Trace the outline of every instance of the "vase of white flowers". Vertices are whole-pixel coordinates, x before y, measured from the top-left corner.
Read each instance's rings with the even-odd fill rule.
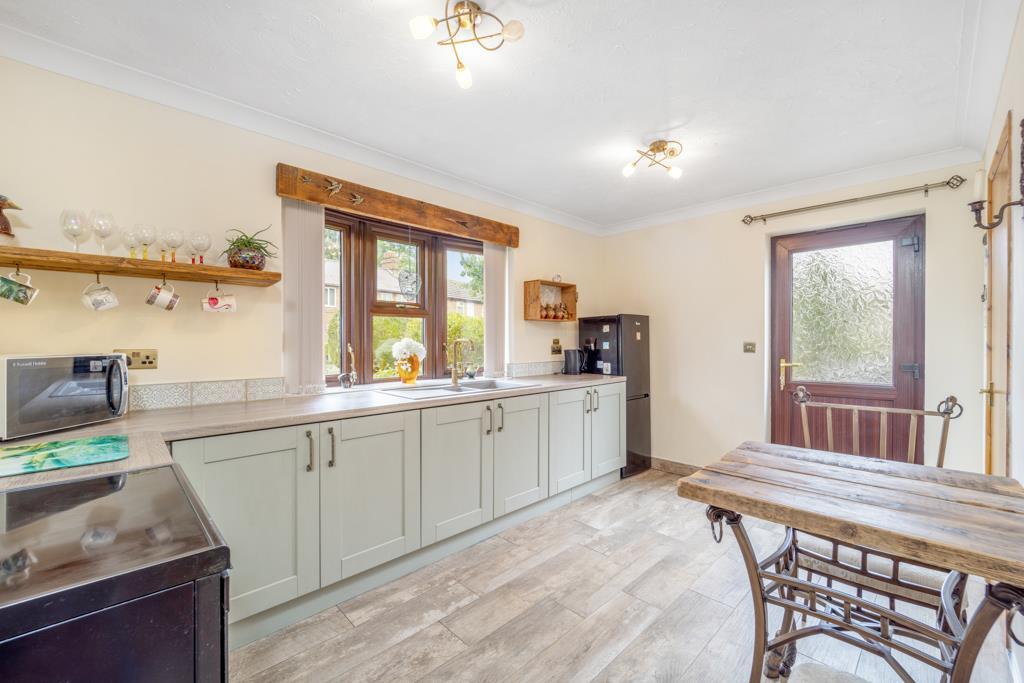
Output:
[[[402,382],[409,385],[415,384],[420,370],[422,360],[425,356],[426,350],[422,344],[410,338],[404,338],[392,345],[392,355],[395,360],[396,369]]]

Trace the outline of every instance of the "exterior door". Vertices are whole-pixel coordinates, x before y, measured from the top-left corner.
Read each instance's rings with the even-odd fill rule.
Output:
[[[776,443],[805,446],[799,412],[791,396],[798,386],[804,386],[816,402],[922,409],[924,373],[924,216],[914,216],[809,233],[773,238],[771,387],[772,391],[772,440]],[[910,417],[889,416],[886,454],[879,454],[879,415],[859,414],[860,454],[905,461]],[[838,417],[834,425],[835,451],[853,453],[852,422]],[[824,450],[827,446],[824,410],[810,410],[811,447]],[[916,461],[922,462],[922,435],[919,431]],[[835,414],[849,416],[847,410]]]
[[[1010,452],[1009,390],[1011,341],[1012,271],[1010,267],[1013,213],[1011,208],[1000,225],[982,236],[985,259],[985,385],[980,389],[984,395],[986,473],[1019,477],[1021,472],[1015,471],[1009,457]],[[988,176],[987,221],[991,222],[994,213],[1011,199],[1012,172],[1011,155],[1011,120],[1008,113],[1006,124],[992,160]]]

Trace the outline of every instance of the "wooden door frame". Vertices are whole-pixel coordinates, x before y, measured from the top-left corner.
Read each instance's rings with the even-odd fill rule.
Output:
[[[986,175],[987,222],[991,225],[995,210],[1012,200],[1013,175],[1012,152],[1012,136],[1013,128],[1012,111],[1007,111],[1006,120]],[[1013,333],[1013,222],[1008,218],[1005,223],[1007,252],[1006,313],[1006,337],[1007,349],[1005,386],[1004,390],[1006,429],[1004,440],[1006,460],[1003,471],[1008,476],[1012,476],[1012,422],[1010,397],[1013,367],[1012,363]],[[985,389],[992,389],[994,367],[992,330],[993,326],[993,309],[992,294],[994,290],[991,230],[982,237],[987,253],[985,268],[985,286],[984,373]],[[994,425],[993,398],[990,394],[983,403],[985,473],[992,474],[995,470],[993,447]],[[1005,167],[1009,175],[1005,197],[993,197],[994,183],[1001,167]]]
[[[924,213],[895,218],[869,221],[826,229],[784,234],[772,236],[770,244],[770,305],[769,316],[770,354],[768,358],[770,402],[769,435],[772,442],[778,442],[782,436],[788,441],[792,420],[776,419],[788,415],[786,408],[793,405],[787,393],[777,389],[778,361],[783,351],[783,330],[789,330],[792,323],[791,298],[786,294],[791,288],[779,286],[781,277],[788,281],[791,276],[790,272],[780,273],[778,267],[780,251],[786,248],[779,242],[826,237],[825,244],[818,244],[819,248],[828,248],[830,240],[837,246],[871,242],[906,231],[920,236],[916,247],[921,257],[914,259],[914,266],[894,273],[894,278],[901,276],[907,280],[903,284],[914,307],[912,312],[914,341],[910,345],[919,368],[919,379],[912,381],[913,408],[923,409],[926,376],[925,347],[925,277],[926,221]],[[865,394],[886,398],[893,390],[872,385],[862,385]],[[923,458],[923,442],[924,430],[919,430],[916,459]],[[895,323],[895,318],[903,313],[894,310],[894,350],[901,327]],[[860,231],[857,240],[850,242],[850,231]],[[894,235],[896,249],[914,247],[902,247]],[[899,379],[898,374],[894,379],[893,387],[898,389],[897,383]],[[777,434],[776,429],[784,429],[786,434]],[[894,358],[894,366],[901,361]]]

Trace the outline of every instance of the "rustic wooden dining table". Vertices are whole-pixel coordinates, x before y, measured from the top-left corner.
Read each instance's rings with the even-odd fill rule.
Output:
[[[723,523],[732,529],[748,573],[754,605],[755,633],[750,681],[785,674],[795,658],[797,640],[814,635],[827,635],[882,657],[905,682],[914,680],[892,655],[899,652],[928,664],[954,683],[968,683],[980,649],[993,624],[1002,616],[1024,611],[1024,488],[1014,479],[764,443],[745,442],[719,460],[678,481],[677,495],[705,503],[715,541],[722,541]],[[758,560],[743,524],[744,514],[786,526],[785,538],[775,551]],[[969,611],[964,598],[966,581],[971,576],[986,580],[985,594],[980,604]],[[933,623],[910,617],[899,609],[904,601],[934,608]],[[766,615],[769,604],[785,610],[780,631],[769,640]],[[807,549],[809,535],[830,541],[832,553]],[[921,572],[939,572],[941,588],[930,588],[919,581]]]

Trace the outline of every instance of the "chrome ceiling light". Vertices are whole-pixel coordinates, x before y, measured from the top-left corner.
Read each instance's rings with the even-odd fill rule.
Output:
[[[515,42],[522,38],[524,34],[523,24],[516,20],[504,22],[493,14],[482,9],[479,4],[470,0],[462,0],[453,4],[449,0],[445,1],[444,18],[438,19],[431,16],[419,16],[408,22],[414,39],[421,40],[431,36],[439,24],[444,24],[448,35],[446,39],[438,41],[438,45],[451,47],[456,58],[456,80],[463,89],[472,87],[472,75],[461,59],[456,46],[474,42],[487,51],[495,51],[502,47],[506,41]],[[472,35],[463,34],[459,37],[464,30]]]
[[[682,170],[668,162],[681,154],[682,144],[673,140],[657,140],[649,144],[647,149],[636,149],[639,157],[622,168],[622,175],[628,178],[634,174],[639,163],[644,159],[648,160],[648,167],[657,165],[667,170],[670,177],[677,179],[682,176]]]

